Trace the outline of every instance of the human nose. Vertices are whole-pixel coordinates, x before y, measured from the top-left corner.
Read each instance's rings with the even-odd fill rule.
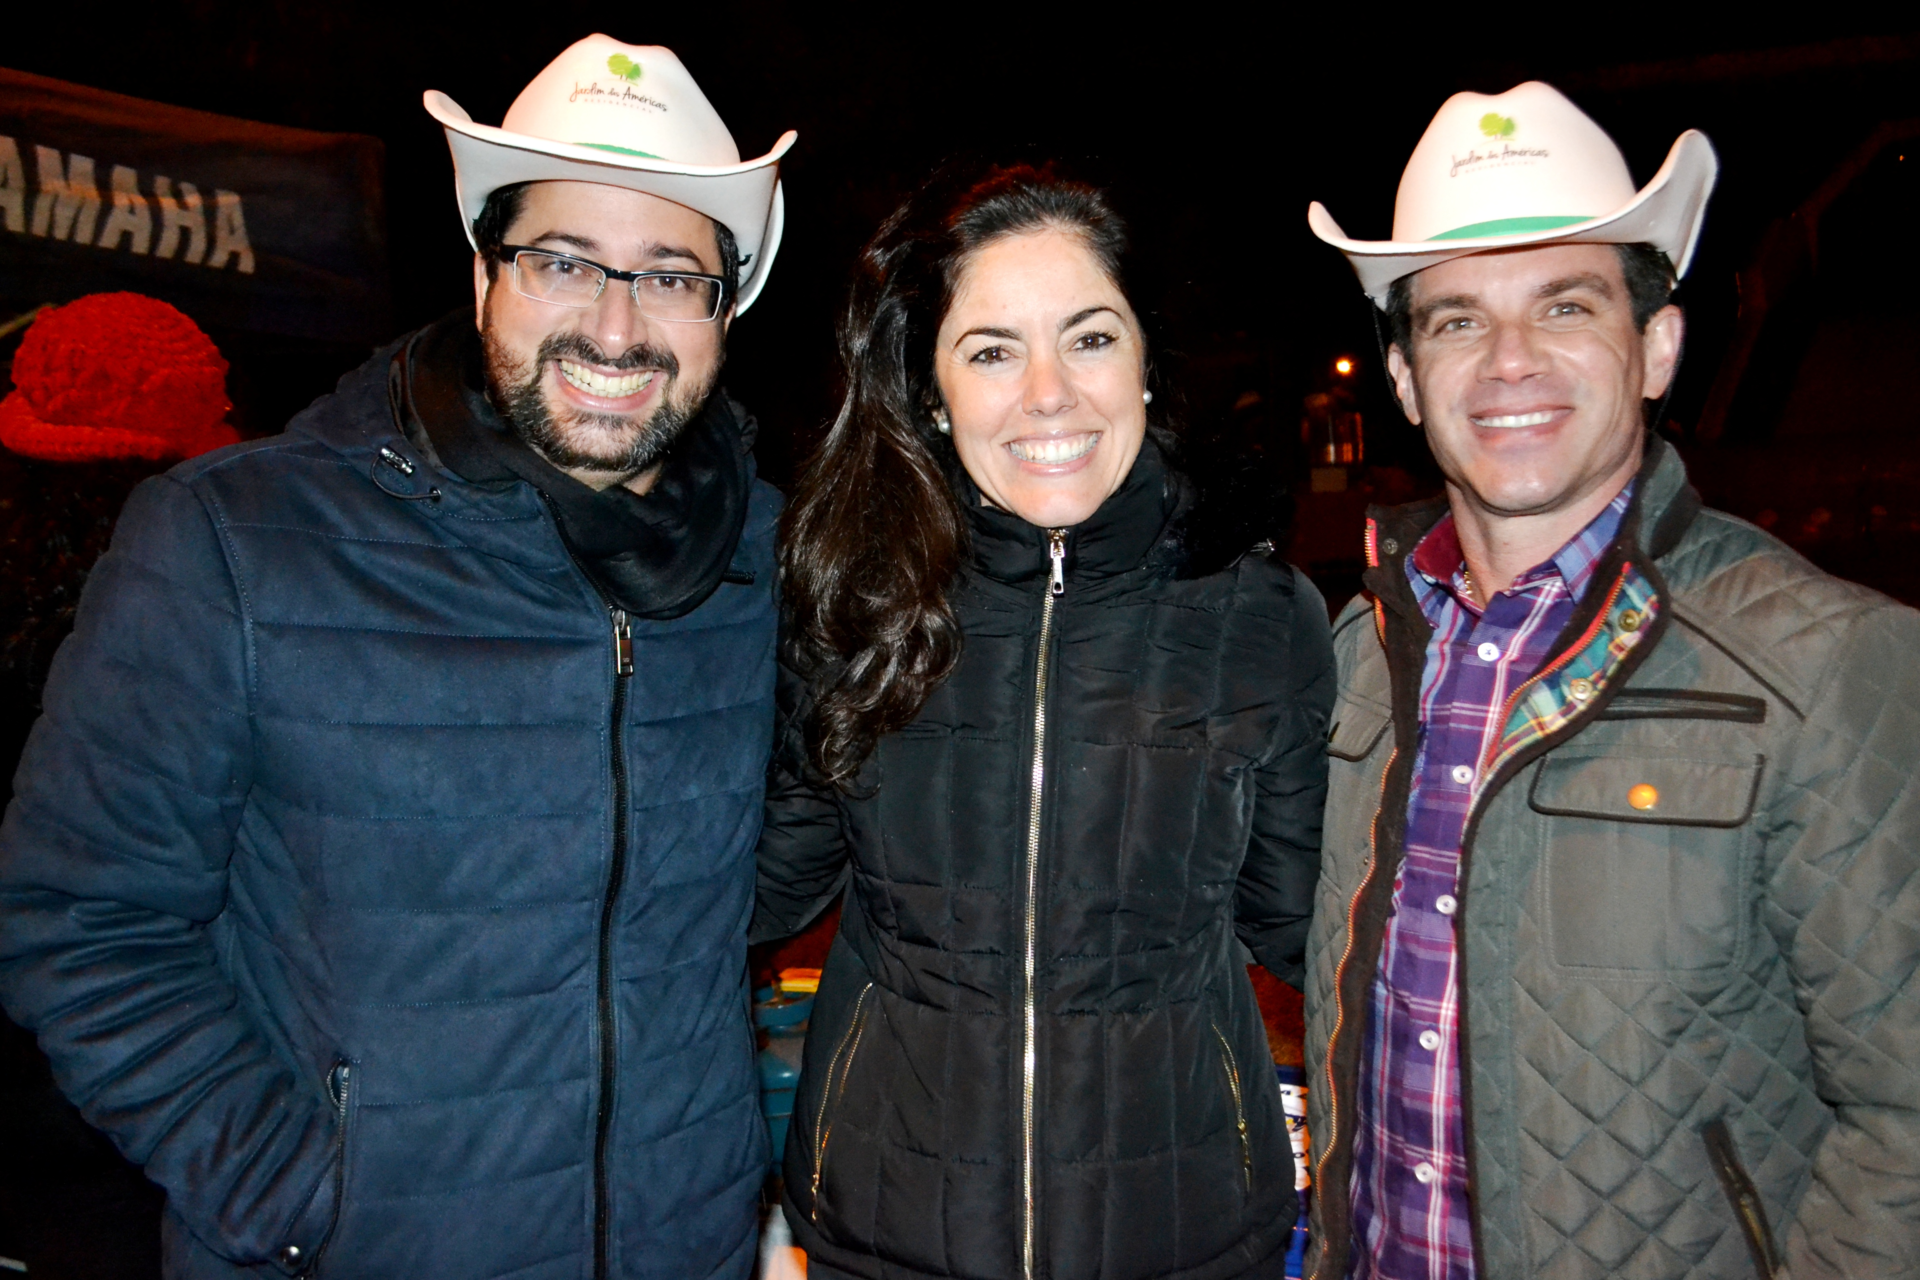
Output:
[[[1065,366],[1055,355],[1043,354],[1033,360],[1029,367],[1023,409],[1030,416],[1049,417],[1070,409],[1077,403],[1077,396]]]
[[[649,320],[640,311],[635,300],[631,282],[608,279],[599,296],[589,308],[583,327],[585,333],[613,358],[649,337]]]
[[[1489,340],[1483,347],[1483,378],[1492,381],[1516,383],[1547,372],[1548,362],[1544,344],[1539,341],[1540,336],[1530,324],[1511,322],[1495,322]]]

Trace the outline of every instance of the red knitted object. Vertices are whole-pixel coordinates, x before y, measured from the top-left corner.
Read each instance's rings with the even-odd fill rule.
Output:
[[[21,455],[50,461],[77,462],[130,458],[188,458],[239,439],[224,419],[229,405],[224,387],[228,364],[211,340],[188,317],[164,301],[132,293],[92,294],[40,313],[26,333],[12,363],[16,390],[0,403],[0,444]]]

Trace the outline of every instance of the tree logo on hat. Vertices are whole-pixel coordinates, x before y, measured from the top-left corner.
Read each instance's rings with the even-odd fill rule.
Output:
[[[615,75],[631,83],[638,83],[642,76],[642,66],[624,54],[617,53],[610,56],[607,63],[609,70]]]
[[[1501,139],[1511,137],[1516,133],[1517,125],[1513,118],[1490,112],[1482,116],[1479,122],[1481,133],[1491,139]]]

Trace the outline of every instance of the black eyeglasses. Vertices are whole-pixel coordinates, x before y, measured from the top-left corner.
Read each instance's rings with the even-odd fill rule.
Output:
[[[524,297],[564,307],[585,308],[599,299],[609,279],[626,282],[635,305],[645,317],[673,322],[710,322],[719,316],[726,293],[723,277],[676,271],[621,271],[575,256],[525,246],[503,245],[499,255],[513,266],[514,289]]]

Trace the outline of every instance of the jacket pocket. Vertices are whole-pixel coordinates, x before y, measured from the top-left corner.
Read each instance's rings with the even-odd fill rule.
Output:
[[[869,981],[860,992],[848,1025],[830,1059],[815,1118],[812,1132],[810,1219],[818,1222],[821,1193],[833,1119],[845,1090],[870,1011],[874,983]]]
[[[1601,721],[1648,719],[1703,721],[1761,724],[1766,720],[1767,705],[1764,699],[1747,695],[1676,688],[1629,687],[1619,691],[1594,718]]]
[[[1722,972],[1740,962],[1752,929],[1751,874],[1759,843],[1750,825],[1765,768],[1763,756],[1709,748],[1688,757],[1623,747],[1608,754],[1551,753],[1540,762],[1528,789],[1528,804],[1542,818],[1537,827],[1541,861],[1538,886],[1552,961],[1559,966],[1629,980]]]
[[[1217,1021],[1211,1024],[1225,1072],[1232,1104],[1243,1176],[1243,1192],[1251,1194],[1253,1175],[1252,1152],[1242,1080],[1238,1061],[1228,1038]]]
[[[1370,755],[1390,723],[1390,709],[1350,692],[1343,692],[1338,698],[1329,722],[1328,753],[1342,760],[1358,762]]]
[[[1719,827],[1739,827],[1751,815],[1764,767],[1764,757],[1756,755],[1749,764],[1674,758],[1570,758],[1556,754],[1546,757],[1534,779],[1529,798],[1532,808],[1544,814],[1637,823]]]
[[[1773,1280],[1779,1264],[1777,1250],[1763,1202],[1740,1160],[1725,1119],[1716,1119],[1703,1126],[1701,1131],[1709,1159],[1747,1245],[1758,1280]]]

